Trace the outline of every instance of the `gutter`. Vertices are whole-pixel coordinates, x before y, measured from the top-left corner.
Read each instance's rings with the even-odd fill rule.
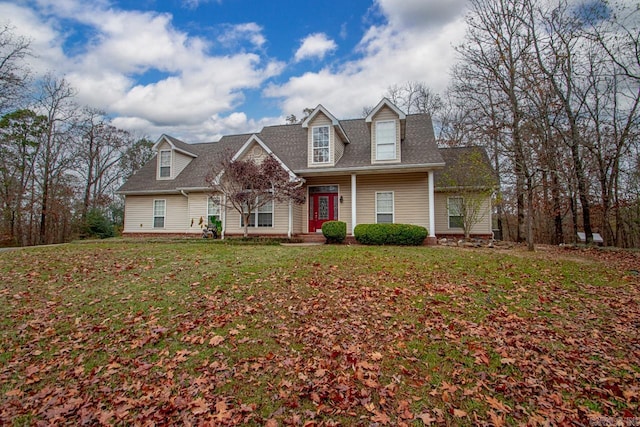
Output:
[[[392,165],[385,165],[365,166],[356,167],[334,168],[304,169],[293,171],[299,175],[328,174],[342,173],[365,172],[375,173],[382,172],[392,172],[394,171],[403,172],[407,170],[426,171],[445,167],[445,162],[440,163],[424,164]]]

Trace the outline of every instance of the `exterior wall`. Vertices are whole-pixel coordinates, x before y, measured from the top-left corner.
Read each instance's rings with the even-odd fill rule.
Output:
[[[338,210],[338,220],[347,223],[347,231],[351,230],[351,205],[352,201],[351,192],[351,180],[350,175],[339,175],[341,176],[315,177],[306,178],[306,183],[305,187],[325,185],[338,185],[339,197],[343,198],[342,204],[339,201]],[[302,205],[302,232],[306,234],[309,230],[309,207],[308,196],[306,203]]]
[[[344,153],[345,147],[345,143],[339,138],[334,138],[335,140],[335,162],[333,163],[338,163],[338,162],[342,157]],[[335,133],[335,129],[332,128],[332,133],[336,134]]]
[[[125,213],[124,228],[123,232],[128,233],[184,233],[189,232],[188,213],[188,199],[181,195],[156,195],[152,196],[126,196],[125,201]],[[161,200],[166,200],[165,223],[165,228],[153,228],[153,216],[154,200]]]
[[[401,127],[400,121],[396,113],[388,107],[384,106],[375,114],[371,123],[371,163],[376,164],[397,163],[401,162],[401,149],[400,145]],[[396,124],[396,159],[392,160],[384,160],[380,161],[376,160],[376,121],[389,121],[394,120]]]
[[[192,157],[183,154],[175,151],[173,151],[172,156],[173,161],[172,168],[172,177],[177,177],[186,167],[192,160]]]
[[[449,228],[447,198],[457,195],[450,193],[443,193],[437,192],[435,195],[436,204],[435,205],[435,215],[436,235],[458,235],[463,236],[464,234],[462,228]],[[470,234],[475,235],[488,235],[492,234],[491,213],[491,198],[487,197],[483,204],[484,214],[478,223],[472,229]]]
[[[308,153],[308,167],[322,167],[333,166],[336,160],[335,153],[336,138],[334,129],[331,121],[327,116],[320,112],[309,122],[307,139],[308,139],[307,151]],[[329,126],[329,152],[330,158],[329,163],[313,163],[313,127],[317,126]]]
[[[375,196],[377,192],[394,191],[394,223],[399,223],[419,225],[428,228],[429,222],[428,173],[407,173],[405,174],[363,175],[356,176],[357,202],[357,224],[367,224],[376,223]]]
[[[306,231],[304,227],[306,226],[305,215],[306,209],[309,208],[304,206],[309,204],[308,203],[304,203],[299,205],[293,204],[292,206],[293,220],[293,224],[292,233],[295,234],[305,233]]]
[[[208,223],[207,213],[208,207],[208,199],[209,195],[205,193],[189,193],[188,206],[188,232],[193,233],[201,233],[203,226]]]

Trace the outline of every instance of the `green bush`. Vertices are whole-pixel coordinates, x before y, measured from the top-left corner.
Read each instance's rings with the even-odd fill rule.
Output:
[[[114,226],[101,210],[97,209],[92,209],[87,212],[85,221],[82,227],[82,236],[88,238],[99,238],[103,239],[115,236]]]
[[[421,245],[428,234],[426,227],[406,224],[358,224],[354,230],[354,237],[359,243],[367,245],[412,245],[416,246]]]
[[[322,232],[325,238],[327,243],[341,243],[345,240],[346,236],[346,223],[342,221],[328,221],[322,224]]]

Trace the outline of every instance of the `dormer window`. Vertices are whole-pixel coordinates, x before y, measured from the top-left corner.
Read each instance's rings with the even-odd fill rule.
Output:
[[[330,163],[330,145],[329,126],[317,126],[312,128],[313,148],[313,163]]]
[[[171,150],[161,150],[159,154],[160,154],[160,170],[159,177],[163,178],[167,178],[171,177]]]
[[[376,131],[376,160],[396,160],[396,120],[392,120],[388,121],[375,121]]]

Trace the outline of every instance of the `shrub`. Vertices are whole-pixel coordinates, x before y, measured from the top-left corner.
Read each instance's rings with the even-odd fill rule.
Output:
[[[354,230],[354,237],[359,243],[367,245],[422,245],[424,240],[428,234],[426,227],[406,224],[358,224]]]
[[[342,221],[328,221],[322,224],[322,232],[325,238],[327,243],[342,243],[346,237],[346,223]]]
[[[115,233],[113,225],[100,209],[92,209],[87,212],[86,220],[82,226],[82,234],[84,237],[93,238],[97,237],[102,239],[105,238],[114,237]]]

